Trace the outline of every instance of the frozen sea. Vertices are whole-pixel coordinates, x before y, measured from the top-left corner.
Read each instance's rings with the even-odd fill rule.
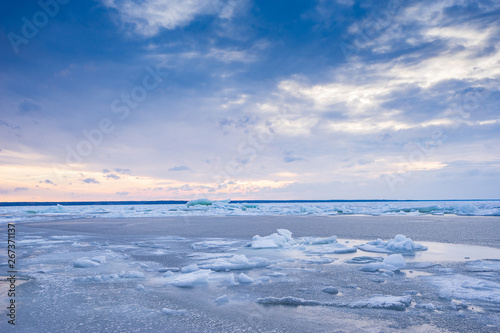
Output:
[[[452,202],[396,202],[240,203],[200,201],[188,204],[166,205],[9,206],[0,208],[1,242],[0,262],[2,276],[7,276],[7,222],[16,225],[16,326],[9,325],[7,313],[9,281],[2,279],[0,332],[29,332],[500,332],[500,203],[496,201]]]

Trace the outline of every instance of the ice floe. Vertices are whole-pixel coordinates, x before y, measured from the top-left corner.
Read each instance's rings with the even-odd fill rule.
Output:
[[[199,264],[199,268],[208,269],[215,271],[242,270],[245,270],[269,266],[273,262],[268,259],[261,257],[252,257],[248,258],[245,254],[236,254],[229,258],[223,258],[213,259]]]
[[[380,239],[356,246],[358,249],[369,252],[384,253],[394,253],[413,254],[417,251],[426,251],[428,248],[422,244],[416,243],[410,238],[408,238],[404,235],[398,234],[392,239],[388,241],[384,241]]]
[[[396,271],[401,269],[406,266],[406,262],[401,254],[392,254],[384,258],[383,262],[377,262],[369,263],[360,268],[361,271],[370,272],[374,272],[383,269],[391,271]]]

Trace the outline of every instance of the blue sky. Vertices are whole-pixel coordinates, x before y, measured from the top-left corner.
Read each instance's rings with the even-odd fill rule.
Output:
[[[45,0],[1,3],[0,17],[0,201],[38,201],[191,199],[202,197],[217,199],[444,199],[500,198],[500,94],[499,90],[500,68],[500,3],[493,1],[369,1],[333,0],[297,1],[208,0],[102,0],[98,1]]]

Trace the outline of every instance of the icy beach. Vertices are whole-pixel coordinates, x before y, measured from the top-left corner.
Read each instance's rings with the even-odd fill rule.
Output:
[[[23,282],[17,286],[17,316],[15,329],[2,320],[0,331],[38,332],[381,332],[499,332],[500,321],[500,218],[495,216],[397,216],[204,216],[106,219],[102,218],[64,219],[16,223],[18,247],[18,279]],[[5,268],[6,257],[2,256],[1,261]]]

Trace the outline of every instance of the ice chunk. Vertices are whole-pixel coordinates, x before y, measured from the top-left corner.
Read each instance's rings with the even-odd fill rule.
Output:
[[[194,264],[192,264],[181,268],[181,272],[184,273],[189,273],[199,270],[198,265]]]
[[[252,248],[269,248],[288,247],[291,245],[287,239],[283,236],[277,233],[274,233],[268,236],[262,237],[258,235],[255,235],[252,240],[251,245]]]
[[[81,259],[76,260],[73,262],[73,266],[76,268],[87,268],[100,266],[100,264],[99,262],[88,259],[83,258]]]
[[[370,298],[369,299],[356,302],[350,305],[350,307],[355,308],[363,308],[386,309],[400,311],[404,311],[410,305],[412,300],[411,296],[382,296],[378,295]]]
[[[284,237],[288,242],[292,242],[293,240],[292,236],[292,232],[286,229],[277,229],[278,234]]]
[[[166,271],[163,275],[163,277],[170,277],[175,275],[175,273],[171,271]]]
[[[374,272],[383,269],[391,271],[395,271],[405,267],[406,263],[402,255],[400,254],[393,254],[386,257],[383,262],[377,262],[366,264],[359,270],[369,272]]]
[[[215,240],[210,240],[206,241],[198,242],[191,244],[191,248],[195,250],[213,248],[225,247],[229,247],[234,245],[238,243],[237,241],[216,240]]]
[[[337,236],[335,235],[332,236],[327,238],[325,238],[305,237],[301,239],[301,243],[306,244],[317,245],[328,244],[337,243]]]
[[[179,287],[187,287],[185,288],[193,287],[197,285],[202,285],[208,283],[208,278],[211,272],[210,270],[200,270],[190,273],[177,275],[170,277],[166,279],[167,284],[173,285]]]
[[[396,268],[395,270],[398,270],[405,267],[406,266],[406,262],[402,255],[400,254],[393,254],[388,256],[384,259],[383,263],[387,265],[390,265]],[[389,270],[393,270],[395,269],[391,269]]]
[[[361,256],[359,257],[355,257],[345,261],[346,263],[357,264],[367,264],[377,262],[382,262],[383,260],[383,258],[379,257]]]
[[[254,282],[254,279],[251,278],[245,274],[244,273],[240,273],[238,276],[238,279],[239,283],[244,284],[250,284]]]
[[[182,315],[187,313],[187,310],[183,309],[179,310],[176,310],[168,308],[163,308],[162,311],[163,314],[168,315]]]
[[[320,302],[315,300],[306,300],[299,298],[289,296],[287,297],[280,298],[270,297],[260,298],[255,301],[260,304],[279,305],[302,306],[319,306],[324,304]]]
[[[120,277],[125,278],[145,278],[145,274],[139,271],[124,271],[119,274]]]
[[[434,304],[430,303],[420,303],[415,305],[415,308],[429,310],[431,311],[436,310],[436,306]]]
[[[145,287],[143,285],[139,284],[138,284],[135,289],[139,291],[141,291],[145,290]]]
[[[206,205],[204,206],[212,205],[213,203],[212,201],[208,199],[203,198],[201,199],[192,200],[186,203],[186,206],[189,207],[197,205]]]
[[[356,247],[364,251],[372,252],[385,253],[397,253],[412,254],[418,251],[425,251],[429,248],[418,243],[413,242],[412,238],[408,238],[404,235],[397,234],[395,238],[385,242],[380,239],[366,243],[367,244],[357,245]]]
[[[445,299],[450,299],[452,296],[452,292],[451,288],[450,288],[444,287],[446,288],[442,288],[439,292],[439,297]]]
[[[264,267],[271,265],[271,261],[265,258],[258,257],[254,257],[248,258],[242,254],[238,254],[228,258],[219,258],[207,261],[198,266],[204,269],[210,269],[214,271],[239,270],[243,270]]]
[[[214,300],[215,303],[221,305],[219,304],[223,304],[229,302],[229,299],[227,295],[222,295],[224,296],[221,296]]]
[[[324,292],[330,294],[338,294],[338,292],[339,292],[337,288],[330,286],[328,287],[326,287],[321,290]]]

